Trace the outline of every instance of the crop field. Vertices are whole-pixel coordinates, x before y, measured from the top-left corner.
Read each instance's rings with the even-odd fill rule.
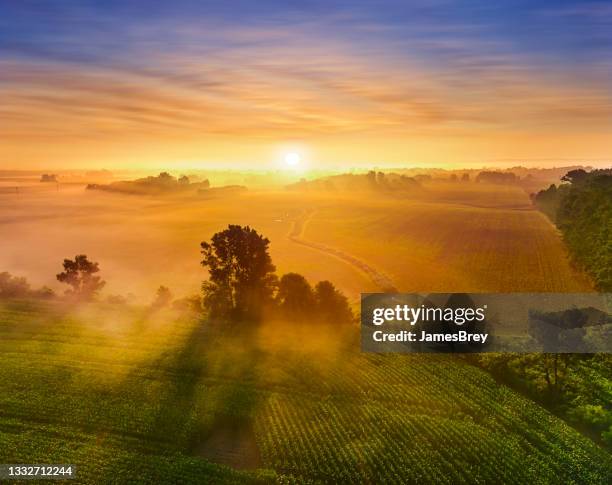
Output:
[[[586,276],[571,267],[559,235],[544,215],[532,208],[526,194],[520,188],[477,184],[437,184],[429,184],[424,191],[408,198],[395,198],[345,193],[312,193],[285,191],[252,191],[242,195],[207,199],[194,196],[153,198],[87,191],[80,187],[70,187],[55,191],[0,195],[3,206],[0,219],[3,271],[25,276],[35,285],[53,284],[63,258],[85,253],[98,262],[109,293],[133,293],[145,303],[159,285],[166,285],[177,295],[195,294],[207,273],[199,265],[199,243],[230,224],[250,225],[271,240],[270,251],[279,273],[299,272],[313,282],[330,279],[353,301],[357,301],[360,293],[392,288],[402,291],[589,291],[593,286]]]
[[[0,306],[0,462],[77,462],[79,483],[106,481],[231,483],[258,482],[309,483],[362,482],[489,483],[503,479],[517,483],[609,483],[612,472],[612,456],[559,419],[494,380],[485,373],[451,356],[358,355],[353,331],[299,329],[271,323],[250,332],[220,332],[199,322],[196,317],[168,310],[153,313],[141,307],[89,304],[69,308],[55,302],[7,301]]]
[[[408,292],[452,291],[467,292],[575,292],[592,290],[592,285],[586,277],[571,266],[561,240],[554,228],[545,216],[531,207],[527,194],[517,187],[474,184],[466,187],[459,184],[431,184],[423,195],[413,199],[348,200],[323,203],[312,213],[303,232],[304,239],[347,252],[383,272],[398,290]]]
[[[33,286],[47,284],[59,289],[54,279],[64,258],[84,253],[98,262],[107,285],[98,303],[72,305],[62,300],[3,300],[0,310],[0,463],[41,462],[77,463],[78,482],[343,483],[394,482],[435,483],[609,483],[612,477],[612,458],[607,451],[534,402],[513,391],[458,356],[360,355],[357,330],[271,321],[249,328],[222,330],[185,311],[152,308],[149,304],[158,285],[168,285],[176,297],[196,294],[207,272],[200,266],[199,244],[230,224],[250,225],[270,239],[270,252],[278,273],[299,272],[313,282],[328,278],[355,303],[360,293],[393,288],[402,291],[588,291],[593,287],[586,277],[572,268],[555,228],[531,206],[525,193],[514,187],[433,183],[420,192],[398,197],[320,191],[258,190],[227,197],[142,197],[86,191],[79,186],[2,195],[0,254],[3,271],[27,277]],[[133,293],[127,304],[104,302],[107,295]]]

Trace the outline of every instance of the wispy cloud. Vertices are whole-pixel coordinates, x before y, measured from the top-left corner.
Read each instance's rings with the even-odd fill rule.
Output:
[[[410,136],[437,138],[450,136],[499,135],[510,132],[553,133],[563,134],[611,131],[612,125],[612,92],[605,80],[606,60],[600,57],[589,59],[587,65],[559,62],[559,53],[550,53],[547,48],[528,50],[520,47],[525,38],[493,35],[489,10],[477,11],[473,16],[450,16],[426,1],[412,13],[398,9],[396,21],[384,15],[367,15],[371,8],[342,9],[331,12],[319,5],[320,16],[293,11],[234,22],[215,11],[210,15],[156,17],[142,23],[105,13],[94,16],[88,11],[74,13],[85,18],[76,30],[44,28],[30,39],[19,35],[1,44],[0,85],[2,95],[0,135],[14,147],[22,140],[68,142],[72,139],[87,139],[107,143],[121,137],[173,142],[214,137],[275,141],[292,138],[309,139],[368,135],[371,139]],[[564,11],[563,15],[590,15],[607,9],[599,5]],[[533,12],[534,18],[542,15],[543,9]]]

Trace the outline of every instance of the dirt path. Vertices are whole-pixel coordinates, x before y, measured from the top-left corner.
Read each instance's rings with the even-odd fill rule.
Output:
[[[398,292],[393,282],[389,277],[380,271],[354,256],[341,250],[319,243],[307,240],[303,238],[304,231],[308,222],[315,212],[314,210],[304,210],[294,221],[288,237],[294,243],[314,249],[342,260],[368,276],[381,291],[386,292]]]

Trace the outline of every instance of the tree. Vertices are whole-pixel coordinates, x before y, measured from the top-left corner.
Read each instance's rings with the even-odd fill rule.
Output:
[[[43,174],[41,177],[40,181],[43,182],[51,182],[56,183],[58,182],[56,174]]]
[[[179,311],[195,313],[200,313],[202,309],[202,303],[201,296],[197,294],[185,297],[175,300],[172,304],[172,308]]]
[[[94,298],[98,292],[102,289],[105,283],[100,276],[95,275],[99,270],[99,263],[89,261],[86,255],[77,255],[74,260],[65,259],[63,263],[64,272],[57,274],[56,277],[58,281],[68,284],[73,289],[67,290],[66,293],[80,299],[88,300]]]
[[[586,270],[592,277],[598,289],[604,291],[612,291],[612,240],[610,236],[610,227],[612,227],[612,169],[595,170],[588,172],[578,168],[567,173],[562,179],[570,184],[551,185],[547,190],[540,191],[534,198],[536,206],[550,218],[558,227],[568,248],[573,261],[577,266]]]
[[[578,183],[584,180],[588,177],[588,173],[583,169],[576,169],[568,172],[560,179],[573,184]]]
[[[169,305],[172,301],[173,297],[172,293],[168,287],[162,285],[157,289],[154,303],[153,301],[152,307],[157,308],[161,308]]]
[[[533,199],[537,208],[549,217],[551,221],[555,222],[565,187],[560,186],[559,190],[555,184],[551,184],[548,189],[542,190],[537,193]]]
[[[275,269],[268,251],[269,241],[248,226],[229,225],[227,229],[213,235],[210,242],[201,242],[203,259],[200,263],[209,270],[209,281],[202,283],[203,300],[210,313],[210,317],[238,320],[256,320],[260,318],[264,308],[272,303],[274,291],[277,285],[277,279],[274,273]]]
[[[372,189],[376,189],[377,187],[376,172],[374,171],[369,171],[366,175],[365,177],[367,182],[368,187]]]
[[[312,316],[316,308],[316,303],[314,293],[311,286],[306,279],[302,275],[295,273],[289,273],[282,276],[279,283],[276,301],[282,314],[286,317],[300,319]]]
[[[316,311],[323,321],[331,323],[349,323],[353,321],[353,315],[346,297],[334,287],[332,283],[328,281],[320,281],[315,287],[314,291]]]
[[[0,275],[0,298],[18,298],[27,296],[30,292],[30,286],[26,279],[27,278],[14,276],[7,272],[2,272]]]
[[[376,174],[376,178],[377,188],[383,190],[388,190],[389,188],[389,182],[384,173],[383,172],[379,172]]]

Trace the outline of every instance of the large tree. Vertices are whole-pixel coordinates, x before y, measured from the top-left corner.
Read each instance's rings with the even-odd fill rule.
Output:
[[[314,292],[316,308],[319,318],[326,322],[337,324],[340,323],[351,323],[354,317],[347,299],[340,291],[338,291],[332,283],[328,281],[321,281],[314,287]]]
[[[306,279],[302,275],[295,273],[289,273],[282,276],[280,280],[276,297],[276,301],[283,316],[296,319],[302,319],[312,317],[316,309],[316,303],[313,289]]]
[[[86,255],[77,255],[74,260],[65,259],[63,263],[64,272],[55,275],[58,281],[68,284],[72,288],[65,293],[77,298],[86,300],[91,299],[101,290],[105,283],[100,276],[95,275],[99,270],[99,263],[89,261]]]
[[[277,278],[274,273],[275,269],[268,251],[269,241],[248,226],[230,225],[226,229],[213,235],[210,242],[201,242],[203,259],[201,264],[209,270],[209,280],[202,284],[204,305],[208,308],[211,317],[238,320],[256,320],[260,318],[263,310],[272,302],[274,291],[277,285]]]

